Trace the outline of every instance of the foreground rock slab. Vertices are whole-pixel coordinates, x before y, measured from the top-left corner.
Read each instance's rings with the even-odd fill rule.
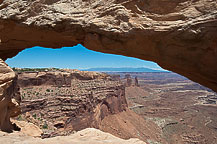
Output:
[[[0,132],[0,143],[9,144],[27,144],[25,143],[32,144],[52,144],[56,143],[61,144],[103,144],[147,144],[137,139],[133,139],[125,140],[118,138],[108,133],[102,132],[99,130],[92,128],[88,128],[83,130],[69,136],[60,136],[52,138],[45,139],[35,138],[32,137],[19,135],[19,132],[11,134],[8,134]]]

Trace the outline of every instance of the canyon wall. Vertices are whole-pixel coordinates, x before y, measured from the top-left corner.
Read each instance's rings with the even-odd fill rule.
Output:
[[[59,135],[68,135],[74,131],[78,131],[89,127],[100,128],[102,120],[106,117],[110,115],[117,114],[126,110],[127,108],[127,104],[125,96],[125,87],[119,80],[115,80],[107,74],[103,74],[94,72],[84,72],[76,70],[54,70],[56,71],[36,72],[23,72],[18,74],[18,83],[20,90],[22,100],[21,104],[22,114],[19,118],[20,119],[32,122],[41,128],[44,132],[44,137],[47,137]]]
[[[57,0],[53,1],[49,0],[0,0],[0,57],[4,60],[15,55],[24,49],[36,46],[40,46],[54,48],[59,48],[65,46],[73,46],[80,43],[89,49],[106,53],[119,54],[156,62],[163,68],[176,72],[189,78],[190,79],[217,91],[217,11],[217,5],[216,0],[178,0],[174,1],[168,0],[148,0],[144,1],[138,0],[73,0]]]

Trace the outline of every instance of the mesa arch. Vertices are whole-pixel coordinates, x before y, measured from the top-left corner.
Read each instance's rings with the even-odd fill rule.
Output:
[[[39,46],[55,48],[59,48],[65,46],[73,46],[80,43],[89,49],[106,53],[119,54],[156,62],[162,67],[188,77],[190,79],[217,91],[217,4],[216,0],[178,0],[174,1],[168,0],[98,0],[28,0],[0,0],[0,57],[4,60],[15,55],[23,49],[35,46]]]

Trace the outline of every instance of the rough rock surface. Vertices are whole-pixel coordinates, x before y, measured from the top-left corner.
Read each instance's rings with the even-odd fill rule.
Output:
[[[17,133],[8,134],[6,133],[0,132],[0,143],[9,144],[52,144],[56,143],[61,144],[72,144],[70,143],[77,144],[122,144],[146,144],[146,143],[134,138],[128,140],[124,140],[116,137],[108,133],[102,132],[99,130],[93,128],[89,128],[78,132],[69,136],[60,136],[53,138],[43,139],[30,137],[23,134]]]
[[[41,135],[43,132],[40,128],[32,123],[27,122],[23,121],[19,121],[12,119],[10,120],[14,123],[20,128],[19,133],[27,136],[37,137],[41,137]]]
[[[217,4],[216,0],[150,0],[143,1],[139,0],[54,0],[0,0],[0,57],[4,60],[15,55],[22,50],[34,46],[40,46],[56,48],[64,46],[72,46],[80,43],[92,50],[129,56],[136,57],[141,59],[154,61],[164,68],[176,72],[210,88],[217,91],[217,26]]]
[[[20,100],[20,96],[18,92],[18,88],[16,84],[16,78],[15,74],[12,69],[8,66],[7,65],[4,61],[0,59],[0,130],[9,132],[13,130],[14,129],[14,125],[10,122],[10,118],[13,117],[17,116],[21,113],[19,105]]]
[[[65,135],[90,127],[100,128],[101,122],[105,117],[112,114],[116,114],[126,110],[127,106],[125,95],[125,88],[123,84],[118,80],[113,80],[109,75],[93,72],[84,72],[76,70],[56,70],[58,71],[36,72],[23,72],[18,74],[18,85],[20,86],[20,90],[22,98],[21,106],[22,114],[19,118],[33,123],[42,128],[44,132],[44,137],[47,137],[59,135]]]

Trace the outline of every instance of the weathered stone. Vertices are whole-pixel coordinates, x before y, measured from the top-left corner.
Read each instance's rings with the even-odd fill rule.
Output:
[[[30,0],[4,0],[0,5],[0,37],[1,41],[0,46],[0,58],[5,59],[14,56],[21,50],[34,46],[39,46],[57,48],[65,46],[72,46],[80,43],[90,49],[107,53],[118,54],[135,57],[156,62],[163,68],[176,72],[210,88],[217,91],[217,26],[217,5],[216,0],[178,0],[174,1],[168,0],[148,0],[144,1],[138,0],[100,0],[76,0],[72,1],[66,0],[57,0],[53,1],[47,0],[38,0],[34,1]]]
[[[15,74],[12,69],[8,66],[7,65],[4,61],[0,59],[0,130],[9,132],[13,130],[14,128],[11,122],[10,121],[10,117],[14,117],[19,115],[21,112],[19,105],[20,100],[19,102],[20,96],[19,98],[19,93],[17,92],[18,88],[16,84],[16,78]]]
[[[12,118],[12,122],[16,124],[20,129],[20,133],[27,136],[37,137],[41,137],[42,133],[43,133],[41,129],[37,126],[29,122],[21,121],[13,120]]]
[[[124,140],[114,136],[108,133],[102,132],[99,130],[92,128],[88,128],[83,130],[69,136],[60,136],[52,138],[46,139],[35,138],[28,136],[27,136],[24,134],[17,133],[9,134],[1,132],[0,133],[0,143],[9,144],[15,144],[13,143],[20,144],[27,144],[25,143],[32,144],[54,144],[52,143],[66,144],[70,143],[77,144],[86,144],[88,141],[88,144],[132,144],[146,144],[146,143],[138,139],[134,138],[132,138],[128,140]]]

